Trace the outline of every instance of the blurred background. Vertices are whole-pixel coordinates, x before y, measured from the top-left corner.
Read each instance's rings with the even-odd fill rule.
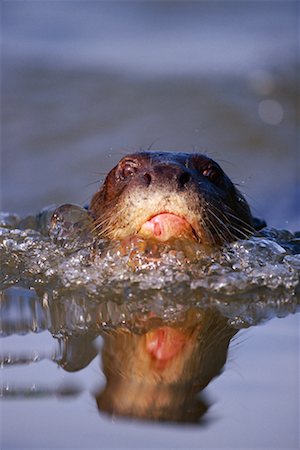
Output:
[[[271,227],[299,229],[299,90],[299,1],[293,1],[121,1],[29,1],[2,1],[2,210],[24,214],[37,211],[50,204],[67,202],[83,204],[87,203],[104,175],[125,153],[148,148],[166,150],[203,152],[217,160],[246,196],[255,214],[266,219]]]

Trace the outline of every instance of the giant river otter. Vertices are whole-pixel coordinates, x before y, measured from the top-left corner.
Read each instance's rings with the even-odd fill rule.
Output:
[[[102,238],[117,239],[122,239],[132,235],[138,235],[148,238],[154,238],[161,241],[182,238],[194,239],[202,244],[212,246],[222,244],[236,239],[249,237],[259,225],[252,216],[246,200],[217,163],[205,155],[193,153],[147,152],[141,152],[125,156],[109,173],[99,191],[95,193],[91,201],[90,210],[94,218],[95,230]]]

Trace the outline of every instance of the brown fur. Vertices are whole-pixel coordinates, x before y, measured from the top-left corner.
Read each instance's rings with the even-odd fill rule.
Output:
[[[180,421],[198,421],[206,409],[205,405],[199,401],[199,394],[215,376],[219,374],[226,361],[228,347],[230,340],[238,331],[227,325],[227,320],[215,311],[209,310],[198,312],[190,309],[183,322],[171,325],[185,335],[186,339],[185,344],[177,354],[165,361],[163,365],[147,351],[146,340],[149,332],[154,332],[158,329],[150,326],[149,331],[142,334],[137,334],[125,329],[118,329],[110,331],[104,334],[104,345],[102,353],[103,371],[107,380],[107,385],[96,397],[99,409],[113,415],[121,415],[159,420]]]
[[[159,152],[141,152],[124,157],[109,173],[99,191],[95,193],[91,201],[90,210],[94,218],[95,230],[100,237],[115,239],[121,239],[138,233],[144,223],[156,215],[165,212],[174,214],[185,219],[191,225],[195,237],[201,243],[210,245],[219,244],[241,238],[249,237],[254,231],[252,218],[248,204],[242,195],[216,162],[206,156],[199,154]]]

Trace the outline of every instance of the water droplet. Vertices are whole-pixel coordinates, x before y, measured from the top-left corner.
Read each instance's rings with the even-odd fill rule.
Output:
[[[270,125],[276,125],[280,124],[283,118],[283,109],[281,105],[278,101],[267,99],[269,100],[264,100],[259,103],[258,109],[258,113],[260,117],[263,121],[264,122]]]

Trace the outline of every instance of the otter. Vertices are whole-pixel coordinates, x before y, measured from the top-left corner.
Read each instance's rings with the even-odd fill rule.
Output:
[[[228,349],[231,340],[238,331],[229,325],[227,319],[214,309],[197,310],[190,308],[181,319],[171,324],[155,317],[150,317],[143,323],[144,333],[134,332],[126,327],[108,330],[102,333],[104,342],[102,349],[102,369],[106,379],[106,385],[96,395],[98,410],[109,415],[130,417],[142,419],[175,422],[200,422],[209,407],[203,391],[212,379],[220,375],[226,362]]]
[[[94,229],[99,237],[117,240],[121,240],[129,236],[136,235],[161,241],[184,238],[193,239],[204,245],[213,246],[243,238],[247,238],[265,225],[261,220],[253,218],[247,201],[217,163],[203,154],[150,151],[131,154],[124,157],[108,174],[99,190],[93,195],[89,208],[94,221]]]

